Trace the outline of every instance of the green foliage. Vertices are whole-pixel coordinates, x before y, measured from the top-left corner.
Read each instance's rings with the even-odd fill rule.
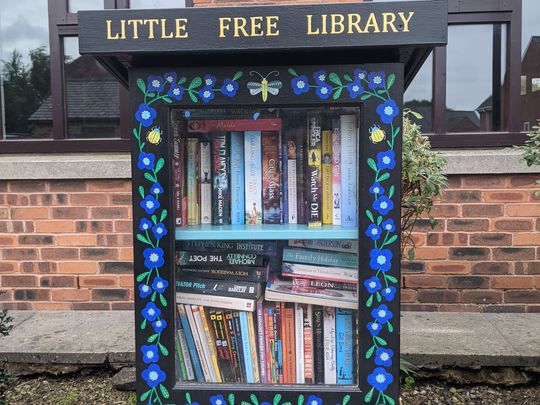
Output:
[[[5,368],[5,365],[3,361],[0,361],[0,405],[7,405],[6,395],[7,391],[17,383],[17,380],[9,374]],[[14,318],[10,317],[7,310],[0,310],[0,336],[7,336],[10,332],[13,327],[12,322]]]
[[[447,179],[443,171],[446,161],[440,154],[432,150],[428,138],[421,133],[421,127],[412,121],[408,116],[412,115],[417,119],[422,119],[421,115],[408,109],[404,109],[403,130],[402,193],[402,200],[401,225],[402,229],[401,252],[404,257],[405,247],[410,246],[407,256],[410,260],[414,259],[414,241],[411,236],[418,218],[426,216],[433,229],[436,223],[430,214],[435,199],[440,196],[443,189],[447,184]]]
[[[526,162],[528,166],[536,165],[540,166],[540,126],[534,126],[532,131],[527,134],[528,138],[522,146],[517,147],[523,151],[523,155],[522,157]],[[536,191],[535,194],[536,196],[540,196],[540,191]],[[536,184],[540,185],[540,179],[536,180]]]
[[[135,393],[131,393],[128,399],[128,404],[131,405],[136,405],[137,403],[137,397]]]
[[[70,405],[75,404],[79,395],[77,391],[75,390],[70,390],[64,397],[60,399],[59,404],[62,405]]]

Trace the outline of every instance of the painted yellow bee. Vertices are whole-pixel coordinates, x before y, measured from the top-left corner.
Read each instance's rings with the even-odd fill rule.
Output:
[[[278,76],[280,72],[274,71],[270,72],[264,77],[258,72],[254,71],[250,71],[250,76],[257,75],[261,78],[261,82],[248,82],[247,87],[249,90],[251,95],[255,95],[261,93],[263,102],[266,102],[268,97],[268,92],[272,95],[277,95],[282,87],[282,82],[278,80],[273,80],[269,82],[267,81],[268,76],[273,75]]]
[[[156,145],[160,143],[162,139],[162,132],[160,128],[156,126],[151,129],[148,133],[146,138],[149,143]]]
[[[374,124],[369,130],[370,135],[369,140],[370,138],[371,142],[375,144],[380,142],[384,140],[386,136],[386,135],[385,131],[381,129],[378,125]]]

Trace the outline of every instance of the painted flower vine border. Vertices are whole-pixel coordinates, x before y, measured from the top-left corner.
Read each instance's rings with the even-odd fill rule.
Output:
[[[259,402],[256,394],[249,394],[249,402],[244,400],[236,402],[235,394],[231,393],[227,396],[227,400],[222,394],[217,394],[209,398],[209,405],[323,405],[323,400],[319,397],[315,395],[310,395],[306,398],[302,393],[297,397],[297,402],[293,403],[289,401],[281,402],[283,397],[278,393],[274,395],[272,402]],[[190,393],[186,391],[185,398],[185,405],[200,405],[199,402],[192,401]],[[335,405],[348,405],[351,399],[350,395],[345,395],[340,403]]]

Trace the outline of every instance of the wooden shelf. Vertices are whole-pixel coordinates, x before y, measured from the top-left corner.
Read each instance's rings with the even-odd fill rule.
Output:
[[[331,225],[325,225],[321,227],[308,227],[307,225],[291,224],[260,224],[258,225],[203,225],[183,227],[176,228],[175,234],[176,240],[277,240],[300,239],[358,239],[358,229]]]

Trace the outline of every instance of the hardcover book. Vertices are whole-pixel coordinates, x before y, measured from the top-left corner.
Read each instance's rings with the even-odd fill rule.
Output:
[[[223,280],[214,280],[201,278],[197,279],[190,278],[186,279],[182,278],[175,281],[176,287],[176,292],[194,293],[196,294],[221,295],[244,298],[258,299],[262,292],[261,284],[256,282]]]
[[[287,165],[287,205],[288,223],[293,224],[298,223],[298,217],[297,202],[298,198],[297,189],[297,145],[296,132],[291,132],[286,138],[286,145],[285,145]]]
[[[223,251],[245,253],[251,253],[270,256],[276,256],[277,252],[277,241],[258,240],[246,241],[222,241],[218,240],[214,241],[189,240],[180,242],[181,249],[190,251],[207,252]]]
[[[262,166],[263,188],[263,223],[274,224],[279,224],[281,220],[280,200],[281,196],[280,182],[279,151],[279,137],[277,133],[265,132],[262,135]]]
[[[263,256],[250,253],[226,252],[210,252],[206,253],[202,252],[178,251],[176,253],[176,265],[205,265],[238,266],[263,266],[265,263],[265,257]]]
[[[341,225],[341,123],[339,119],[335,120],[332,120],[332,197],[332,221],[333,225]]]
[[[307,206],[307,180],[306,176],[307,172],[307,144],[306,127],[296,129],[296,146],[297,150],[296,152],[297,160],[296,158],[297,180],[297,213],[298,217],[297,224],[307,224],[308,211]]]
[[[305,384],[305,376],[304,372],[305,368],[304,357],[304,304],[294,303],[294,329],[296,365],[296,383],[301,384]]]
[[[298,277],[294,277],[292,280],[293,284],[293,287],[305,288],[324,289],[342,290],[351,291],[357,291],[357,284],[353,283],[348,283],[338,282],[330,280],[310,279]]]
[[[245,173],[245,224],[262,224],[262,167],[261,144],[261,131],[246,131],[244,134]]]
[[[327,267],[294,263],[283,262],[282,267],[282,275],[285,277],[297,277],[311,279],[327,280],[348,283],[358,283],[358,270],[356,269],[343,268],[339,267]]]
[[[186,182],[186,151],[184,135],[184,124],[177,118],[178,111],[172,111],[173,131],[173,152],[174,184],[174,190],[175,224],[178,226],[183,226],[187,225],[187,205]]]
[[[303,321],[304,327],[304,378],[306,384],[312,384],[314,380],[313,355],[313,306],[311,305],[302,304],[304,317]]]
[[[357,254],[340,253],[324,252],[306,249],[284,248],[283,251],[283,261],[299,263],[313,264],[327,266],[336,266],[357,269],[358,265]]]
[[[231,196],[231,224],[235,225],[240,224],[244,224],[245,215],[244,178],[244,144],[243,133],[239,132],[231,132]]]
[[[202,224],[212,224],[212,180],[211,175],[212,171],[211,164],[211,152],[210,143],[206,141],[202,141],[200,144],[200,187],[200,211],[201,215],[200,222]]]
[[[331,225],[333,222],[333,196],[332,192],[333,188],[332,161],[332,130],[322,130],[322,163],[321,167],[322,173],[322,223]]]
[[[282,120],[279,118],[260,118],[256,120],[249,118],[251,119],[208,119],[200,120],[196,119],[188,121],[188,132],[207,133],[218,131],[223,131],[227,132],[234,131],[280,131],[282,127]]]
[[[341,219],[341,225],[344,227],[357,227],[357,120],[355,115],[341,115],[341,194],[342,198]]]
[[[212,207],[212,224],[217,225],[230,224],[230,189],[229,185],[230,179],[230,171],[229,166],[230,154],[228,133],[212,133],[212,147],[213,163],[212,168],[213,172]]]
[[[176,302],[178,303],[212,307],[253,312],[255,309],[256,300],[226,296],[202,295],[203,294],[183,293],[176,293]]]
[[[199,162],[199,140],[194,138],[188,138],[187,151],[187,192],[188,214],[188,225],[192,226],[200,224],[199,190],[198,184],[199,180],[198,176]]]
[[[301,247],[320,250],[340,252],[357,254],[358,250],[358,241],[352,240],[289,240],[288,245],[294,247]]]
[[[308,226],[316,227],[321,226],[322,214],[322,195],[321,172],[321,116],[312,113],[309,117],[309,124],[307,144],[308,145],[307,154],[307,177],[308,181],[307,192],[307,208]]]
[[[313,307],[313,340],[314,362],[314,372],[315,384],[324,384],[324,330],[323,311],[323,307],[318,305]]]
[[[352,332],[353,328],[353,311],[339,308],[336,311],[336,345],[337,367],[337,384],[353,384],[353,370],[354,366],[353,361],[353,336]]]
[[[324,326],[324,384],[336,384],[337,380],[336,379],[336,309],[331,307],[325,307],[323,316]]]
[[[182,267],[177,270],[179,273],[179,277],[184,277],[188,276],[215,279],[221,279],[225,280],[230,279],[234,279],[240,281],[244,280],[246,281],[267,282],[269,266],[259,267],[251,267],[225,268],[217,266],[210,266],[198,267],[188,266],[186,267]]]

